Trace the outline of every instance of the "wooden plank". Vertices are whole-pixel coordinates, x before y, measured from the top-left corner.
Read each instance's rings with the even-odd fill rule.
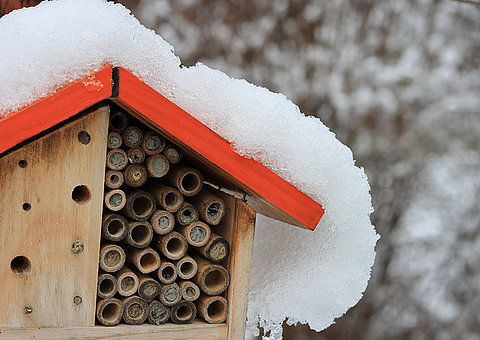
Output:
[[[0,285],[3,289],[0,299],[0,327],[49,327],[94,325],[97,275],[103,195],[104,170],[109,110],[107,105],[31,143],[0,158],[0,214],[2,221],[0,232]],[[22,262],[10,263],[17,256],[23,256],[29,259],[31,267],[27,275],[16,275],[10,266],[21,270]],[[79,254],[72,253],[72,245],[75,240],[81,240],[85,249]],[[74,304],[74,296],[81,296],[82,304]],[[33,313],[26,315],[23,308],[31,306]],[[89,189],[90,198],[85,190],[74,187],[82,185]],[[86,131],[90,137],[89,144],[83,144],[89,137],[80,131]],[[74,201],[74,196],[79,202]]]
[[[145,324],[143,325],[128,325],[122,324],[112,327],[97,326],[93,327],[63,328],[21,329],[0,329],[0,339],[9,339],[16,340],[31,339],[48,340],[79,339],[137,339],[148,340],[167,339],[188,340],[192,339],[199,340],[215,340],[226,339],[228,328],[227,324],[211,325],[201,321],[195,321],[191,324],[183,325],[170,324],[172,323],[157,326]]]
[[[116,81],[113,93],[118,98],[115,102],[148,125],[158,130],[184,150],[190,149],[194,152],[193,156],[228,183],[232,183],[255,198],[255,207],[261,213],[304,228],[315,229],[324,212],[323,207],[302,192],[261,164],[252,159],[247,159],[234,152],[230,143],[218,135],[193,117],[124,69],[118,67],[118,74],[113,76]]]
[[[0,154],[20,143],[42,132],[67,119],[90,106],[110,96],[112,91],[112,67],[108,65],[99,71],[93,74],[80,79],[20,110],[0,119]]]
[[[225,264],[230,275],[230,285],[226,293],[226,297],[229,302],[229,312],[227,320],[229,326],[228,339],[244,339],[250,277],[253,246],[256,213],[252,208],[240,200],[224,194],[216,192],[217,195],[222,197],[226,203],[226,213],[221,225],[215,230],[228,241],[230,245],[230,256]]]

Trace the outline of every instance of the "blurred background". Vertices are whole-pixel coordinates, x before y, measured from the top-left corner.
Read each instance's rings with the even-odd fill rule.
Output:
[[[119,0],[146,26],[154,30],[174,46],[176,53],[186,66],[201,62],[228,74],[285,94],[306,114],[317,116],[336,134],[337,138],[352,149],[358,166],[364,167],[370,181],[375,210],[371,219],[382,237],[377,246],[377,257],[370,282],[363,299],[334,325],[320,333],[308,330],[308,326],[285,327],[284,339],[480,339],[480,1],[433,1],[421,0],[383,1],[279,0],[273,1],[235,0]]]

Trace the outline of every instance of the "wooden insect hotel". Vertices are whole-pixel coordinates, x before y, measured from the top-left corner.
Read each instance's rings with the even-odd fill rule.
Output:
[[[314,229],[323,214],[322,206],[259,163],[236,154],[228,142],[126,70],[108,66],[0,119],[0,275],[3,287],[0,296],[0,338],[73,338],[210,339],[244,339],[244,334],[256,212],[305,228]]]

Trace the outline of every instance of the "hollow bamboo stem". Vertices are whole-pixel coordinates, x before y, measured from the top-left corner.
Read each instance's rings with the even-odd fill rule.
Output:
[[[171,319],[174,323],[181,324],[187,324],[192,322],[195,318],[197,314],[197,310],[193,302],[187,301],[181,301],[171,309]]]
[[[188,245],[187,241],[183,235],[177,232],[173,231],[168,234],[164,235],[155,235],[152,245],[153,248],[161,252],[163,255],[172,260],[178,260],[183,257],[186,253],[188,249]]]
[[[117,271],[121,269],[121,267],[125,264],[126,256],[124,250],[120,246],[113,244],[102,244],[100,252],[100,261],[99,259],[100,266],[105,272],[112,273]]]
[[[196,261],[198,266],[198,270],[196,274],[192,279],[206,295],[218,295],[224,292],[227,288],[230,282],[229,274],[226,269],[222,266],[211,262],[206,259],[199,254],[195,254],[191,257]]]
[[[183,299],[187,301],[192,301],[192,302],[198,299],[200,295],[200,289],[196,284],[191,281],[187,281],[181,280],[183,281],[179,281],[180,292],[182,296]]]
[[[158,205],[159,206],[168,211],[173,213],[178,211],[184,202],[184,198],[182,194],[177,190],[159,183],[153,183],[148,186],[147,190],[153,195]]]
[[[112,149],[114,150],[110,150],[107,154],[106,162],[106,166],[110,169],[115,170],[121,170],[125,168],[127,166],[128,162],[128,157],[125,151],[124,151],[120,149]]]
[[[127,156],[130,163],[135,164],[139,164],[144,162],[145,160],[145,153],[143,149],[136,147],[138,148],[129,148],[127,151]]]
[[[149,323],[153,324],[159,326],[157,325],[165,324],[169,319],[171,314],[170,309],[159,302],[159,301],[154,300],[150,302],[149,307],[149,312],[148,319]]]
[[[196,273],[198,269],[198,266],[195,260],[191,257],[187,255],[175,262],[175,263],[177,270],[178,276],[182,279],[187,280],[192,278]]]
[[[164,285],[163,284],[161,292],[159,295],[159,299],[162,304],[168,307],[171,307],[177,304],[181,299],[181,295],[179,286],[175,283]]]
[[[143,165],[139,164],[129,164],[123,171],[123,172],[125,184],[131,187],[137,188],[145,184],[146,181],[148,177],[146,168]]]
[[[185,226],[180,225],[176,228],[181,234],[185,236],[189,244],[195,247],[200,247],[206,244],[210,238],[211,234],[211,231],[208,225],[200,221],[195,222]]]
[[[129,297],[123,298],[122,302],[124,308],[123,315],[123,319],[127,324],[132,325],[139,325],[145,322],[148,316],[149,312],[149,307],[146,301],[137,296],[131,296]]]
[[[124,182],[124,177],[122,172],[118,170],[109,170],[106,172],[105,179],[105,184],[108,188],[113,189],[117,189],[121,187],[121,186]]]
[[[155,155],[159,153],[164,149],[165,145],[165,139],[158,134],[158,133],[151,131],[146,133],[145,132],[144,137],[141,146],[147,155]]]
[[[146,161],[146,166],[147,172],[149,177],[158,178],[165,176],[168,172],[170,168],[170,164],[167,158],[160,154],[159,154],[148,157]]]
[[[127,244],[136,248],[144,248],[148,246],[151,242],[153,238],[153,230],[151,226],[148,222],[144,221],[140,222],[137,221],[133,222],[129,222],[128,227],[127,234],[123,241]]]
[[[210,296],[202,295],[197,301],[196,303],[198,315],[199,315],[207,322],[211,324],[217,324],[225,322],[227,318],[228,312],[228,304],[227,300],[223,297],[219,296]]]
[[[169,161],[170,163],[174,164],[178,163],[181,159],[182,158],[182,154],[179,149],[171,145],[168,145],[170,146],[165,147],[163,151],[164,154]]]
[[[116,298],[111,298],[105,300],[99,299],[97,302],[96,315],[99,322],[106,326],[113,326],[119,324],[122,318],[123,314],[123,306],[122,301]]]
[[[126,196],[123,190],[119,189],[113,189],[105,192],[104,203],[106,207],[107,208],[112,211],[119,211],[125,206],[126,202]]]
[[[156,210],[152,215],[150,219],[150,223],[154,231],[158,234],[163,235],[167,234],[173,230],[175,223],[175,219],[172,213],[168,211],[164,210]]]
[[[128,262],[132,264],[143,274],[147,274],[153,272],[159,268],[161,264],[161,260],[159,254],[149,247],[140,249],[136,248],[129,248],[126,253]]]
[[[230,252],[230,248],[228,242],[222,237],[212,232],[209,240],[203,247],[193,248],[211,261],[216,262],[220,262],[227,258]]]
[[[136,221],[147,221],[152,215],[156,209],[156,203],[154,198],[149,192],[134,189],[132,190],[126,190],[126,202],[125,206],[122,210],[123,214]]]
[[[122,296],[127,297],[132,295],[136,293],[139,285],[139,280],[137,275],[128,267],[124,266],[115,274],[117,281],[117,287],[118,293]]]
[[[110,122],[109,126],[112,131],[118,132],[122,132],[127,128],[128,124],[128,118],[127,114],[123,112],[118,111],[116,112],[112,112],[110,116]]]
[[[120,241],[126,236],[128,227],[128,223],[126,219],[122,215],[116,214],[107,214],[103,216],[102,223],[102,237],[107,240],[114,242]]]
[[[199,217],[199,215],[198,211],[194,206],[187,202],[184,202],[180,208],[176,213],[175,215],[176,217],[176,221],[181,225],[188,225],[198,221]]]
[[[128,126],[122,134],[123,142],[127,147],[131,148],[135,148],[140,146],[142,142],[143,138],[143,132],[138,127],[134,126]]]
[[[118,132],[111,132],[108,134],[107,141],[107,147],[110,149],[116,149],[120,148],[123,142],[123,140],[121,136]]]
[[[98,296],[102,299],[107,299],[112,297],[116,294],[117,290],[117,282],[116,278],[112,275],[107,273],[101,273],[98,278],[97,293]]]
[[[212,193],[210,190],[205,189],[196,196],[191,199],[192,204],[197,208],[202,219],[207,223],[211,225],[218,225],[221,221],[225,213],[225,202],[221,199]]]
[[[159,283],[155,280],[149,276],[140,273],[136,273],[139,279],[138,294],[140,297],[148,302],[152,301],[153,299],[161,293],[161,287]]]
[[[188,196],[193,196],[199,193],[203,186],[203,177],[201,173],[196,169],[189,167],[180,167],[175,169],[174,169],[167,174],[166,179],[171,185],[179,190],[183,195]]]
[[[162,262],[158,270],[157,275],[161,283],[166,284],[170,284],[174,282],[177,278],[177,268],[173,263],[166,261],[162,261]]]

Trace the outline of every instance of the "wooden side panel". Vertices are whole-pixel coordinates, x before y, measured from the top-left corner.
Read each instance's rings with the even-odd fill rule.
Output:
[[[2,290],[0,297],[0,327],[50,327],[94,325],[94,319],[101,218],[102,214],[104,165],[109,109],[107,105],[7,155],[0,159],[0,286]],[[19,256],[23,256],[31,262],[29,273],[22,275],[15,274],[11,267],[18,270],[25,266],[25,261],[10,261]],[[72,243],[76,240],[83,242],[84,250],[78,254],[72,253]],[[89,191],[78,189],[73,193],[74,187],[84,185]],[[88,132],[90,140],[87,144],[81,143],[79,139],[85,142],[89,139],[82,131]],[[81,298],[81,304],[73,303],[76,296]],[[25,313],[25,306],[31,306],[30,313]]]
[[[251,159],[244,158],[232,150],[232,145],[193,117],[124,69],[119,68],[113,94],[119,98],[115,102],[149,126],[158,130],[163,134],[185,150],[193,150],[193,156],[226,182],[234,185],[256,198],[254,207],[261,213],[304,228],[315,229],[324,212],[323,207],[302,192],[261,164]]]
[[[3,118],[0,117],[0,154],[20,143],[42,132],[71,117],[81,111],[106,98],[110,97],[112,90],[112,68],[109,64],[101,70],[91,75],[84,77],[49,95],[41,99],[21,110],[10,114]]]
[[[226,203],[226,213],[221,226],[215,230],[229,242],[231,250],[228,262],[225,264],[230,274],[231,283],[227,291],[226,296],[230,307],[227,321],[229,326],[228,333],[228,340],[244,339],[250,277],[253,246],[256,213],[252,208],[240,200],[226,195],[222,196]]]
[[[88,339],[92,340],[99,339],[125,339],[129,340],[138,339],[147,340],[170,339],[222,340],[227,338],[227,332],[228,328],[226,324],[212,325],[199,321],[195,321],[191,324],[184,325],[166,324],[159,326],[145,324],[141,325],[128,325],[122,324],[112,327],[97,326],[93,327],[59,328],[29,329],[0,329],[0,339],[19,340],[35,338],[39,340]]]

